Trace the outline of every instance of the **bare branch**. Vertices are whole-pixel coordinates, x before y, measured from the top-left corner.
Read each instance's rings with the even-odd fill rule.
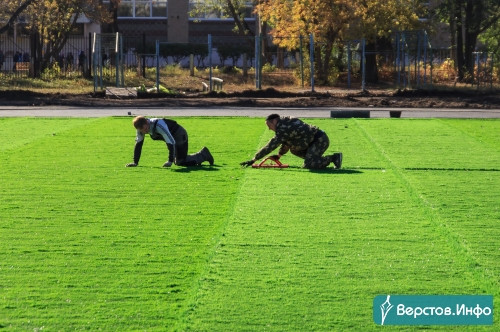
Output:
[[[21,14],[34,0],[26,0],[12,15],[6,24],[6,25],[0,28],[0,34],[1,34],[5,32],[11,27],[12,27],[17,19]]]

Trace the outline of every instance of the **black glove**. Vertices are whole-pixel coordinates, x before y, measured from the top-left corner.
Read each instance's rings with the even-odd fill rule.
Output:
[[[253,159],[246,161],[240,163],[241,166],[247,167],[253,164],[256,161]]]
[[[270,159],[276,162],[277,161],[280,159],[280,155],[273,155],[269,156],[269,158]]]

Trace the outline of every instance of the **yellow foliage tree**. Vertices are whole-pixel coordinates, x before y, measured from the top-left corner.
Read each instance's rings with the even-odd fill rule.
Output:
[[[270,32],[279,46],[294,49],[298,47],[299,36],[313,35],[315,42],[315,60],[316,76],[320,83],[328,83],[328,77],[332,67],[332,52],[335,46],[343,47],[344,40],[366,38],[369,43],[376,44],[380,38],[387,37],[395,30],[414,28],[418,22],[418,11],[420,0],[401,1],[397,0],[364,0],[360,1],[344,0],[260,0],[256,7],[256,13],[260,16],[261,20],[266,22],[273,28]]]
[[[261,20],[267,23],[271,28],[270,32],[277,45],[291,50],[299,47],[300,41],[299,36],[307,36],[313,34],[315,41],[315,61],[316,75],[322,85],[327,82],[332,53],[333,48],[336,43],[344,39],[344,35],[348,30],[350,22],[356,20],[357,14],[352,0],[262,0],[256,7],[256,11],[259,15]]]

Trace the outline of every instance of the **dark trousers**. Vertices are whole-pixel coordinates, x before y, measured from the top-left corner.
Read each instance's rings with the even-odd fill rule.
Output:
[[[176,149],[175,164],[181,166],[193,166],[201,164],[204,160],[203,156],[202,156],[200,151],[194,154],[188,155],[188,135],[185,129],[181,126],[179,126],[173,135],[176,142]]]

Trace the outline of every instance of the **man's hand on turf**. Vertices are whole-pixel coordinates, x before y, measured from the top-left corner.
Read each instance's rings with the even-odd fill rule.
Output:
[[[253,164],[256,161],[253,159],[246,161],[240,163],[241,166],[246,167],[247,167]]]
[[[135,163],[130,163],[126,164],[126,167],[135,167],[139,166]]]

